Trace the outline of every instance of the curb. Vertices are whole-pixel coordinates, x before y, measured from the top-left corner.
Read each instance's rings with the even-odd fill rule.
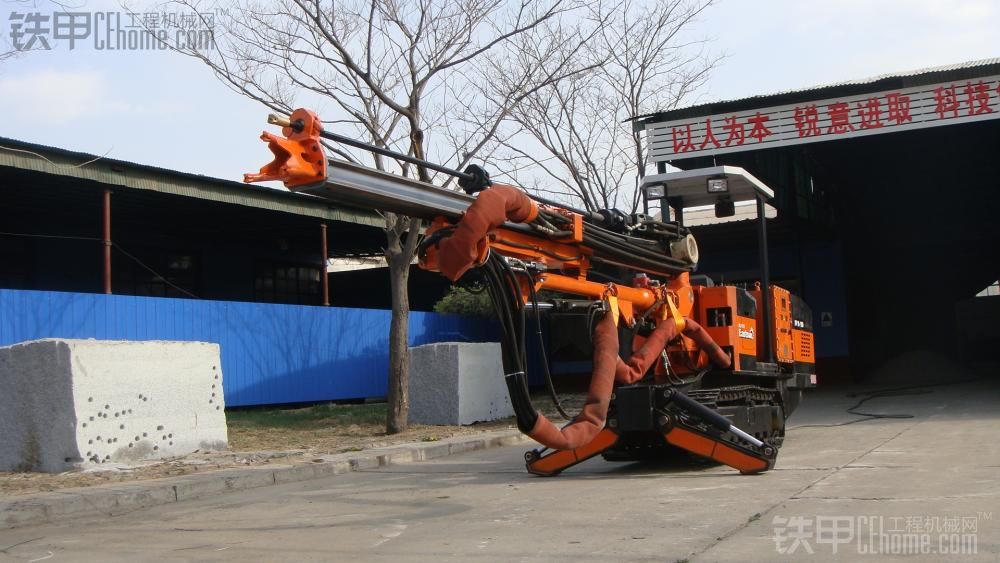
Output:
[[[97,515],[114,516],[140,509],[248,489],[304,481],[369,469],[424,461],[477,450],[516,445],[531,441],[527,436],[514,430],[445,439],[437,442],[404,444],[342,454],[317,456],[317,462],[294,465],[274,465],[241,469],[228,469],[184,476],[126,483],[69,489],[54,492],[20,496],[0,500],[0,529],[57,522],[65,519]]]

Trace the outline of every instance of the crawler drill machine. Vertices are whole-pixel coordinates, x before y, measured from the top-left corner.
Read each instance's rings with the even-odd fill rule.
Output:
[[[282,135],[264,132],[262,137],[276,157],[258,173],[245,175],[245,182],[281,180],[287,188],[342,204],[403,214],[430,222],[418,250],[419,267],[445,275],[450,281],[489,292],[502,329],[504,375],[519,429],[542,445],[524,454],[529,473],[550,476],[601,453],[608,460],[640,460],[684,450],[752,475],[772,468],[784,436],[785,421],[800,401],[802,390],[816,384],[811,313],[802,300],[768,281],[765,204],[774,193],[742,168],[726,167],[648,175],[640,188],[674,210],[674,221],[667,210],[664,219],[614,210],[586,211],[528,194],[514,186],[492,182],[484,169],[474,165],[461,172],[325,131],[316,114],[300,108],[287,117],[271,115],[269,123],[282,126]],[[593,369],[583,410],[560,428],[532,406],[526,374],[526,338],[541,309],[576,319],[585,326],[593,348]],[[683,209],[715,204],[717,216],[731,215],[736,202],[756,201],[761,280],[750,288],[714,284],[708,277],[693,275],[698,262],[697,243],[683,223]],[[320,139],[352,146],[455,176],[464,193],[327,157]]]

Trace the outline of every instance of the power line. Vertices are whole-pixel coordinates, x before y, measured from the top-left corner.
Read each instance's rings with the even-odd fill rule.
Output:
[[[163,281],[167,285],[181,293],[195,299],[200,299],[199,297],[188,291],[172,283],[164,276],[160,274],[137,258],[126,251],[119,245],[112,242],[112,247],[116,249],[152,274],[158,279]]]
[[[109,149],[102,155],[93,158],[84,162],[75,165],[60,163],[56,162],[37,152],[29,150],[0,145],[0,150],[28,154],[35,156],[44,160],[55,166],[66,168],[81,168],[104,158],[113,150],[113,147]]]

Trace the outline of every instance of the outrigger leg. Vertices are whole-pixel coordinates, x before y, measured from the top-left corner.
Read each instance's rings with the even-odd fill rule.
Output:
[[[739,429],[722,415],[697,402],[675,389],[666,388],[662,393],[668,406],[659,415],[656,422],[668,443],[693,453],[732,467],[744,474],[759,473],[773,468],[776,456],[776,449]]]
[[[664,386],[649,386],[649,391],[655,391],[657,396],[654,401],[655,421],[657,429],[668,443],[700,456],[708,458],[731,467],[745,474],[756,474],[772,468],[776,457],[776,449],[734,426],[723,416],[674,389]],[[526,468],[531,473],[543,476],[551,476],[601,453],[615,445],[620,435],[610,428],[604,428],[588,443],[573,449],[557,449],[545,454],[546,447],[525,452]]]

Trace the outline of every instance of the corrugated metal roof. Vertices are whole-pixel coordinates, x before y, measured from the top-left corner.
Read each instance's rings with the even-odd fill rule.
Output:
[[[118,187],[151,191],[320,218],[329,221],[340,221],[378,227],[384,226],[384,221],[374,212],[336,206],[318,197],[289,192],[119,160],[6,138],[0,137],[0,167],[8,167],[87,180]]]
[[[750,96],[731,100],[711,102],[688,107],[645,115],[634,118],[638,122],[645,123],[699,116],[729,111],[738,111],[760,107],[785,104],[840,95],[857,94],[889,88],[915,86],[920,84],[990,75],[1000,73],[1000,57],[990,58],[953,64],[884,74],[863,78]]]

